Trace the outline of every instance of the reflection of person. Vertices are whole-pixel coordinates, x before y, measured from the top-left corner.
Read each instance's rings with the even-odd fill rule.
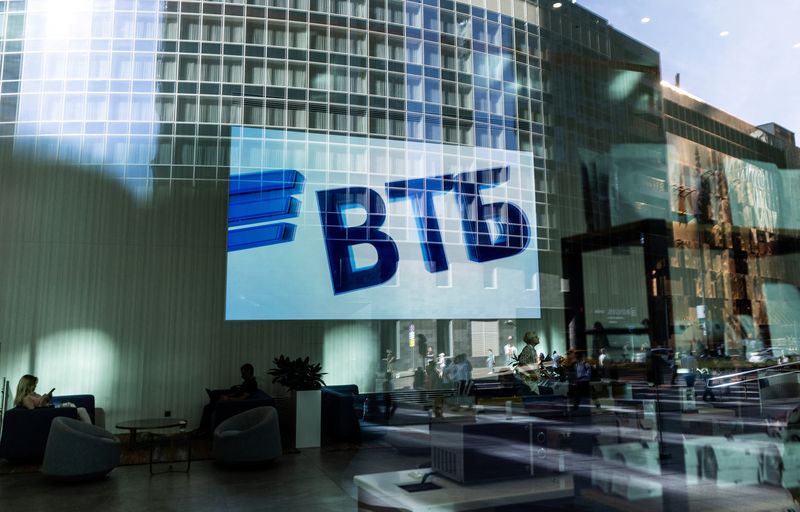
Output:
[[[533,387],[539,378],[539,373],[536,366],[537,362],[537,355],[535,348],[539,343],[539,338],[534,332],[525,332],[523,339],[525,344],[517,359],[517,365],[516,370],[520,377],[529,387]]]
[[[438,371],[437,366],[435,361],[431,361],[426,368],[425,373],[425,387],[428,389],[436,389],[440,387],[441,382],[441,378]]]
[[[613,360],[609,357],[607,349],[604,348],[600,350],[600,355],[598,359],[598,363],[597,367],[598,371],[598,375],[603,378],[608,378],[615,379],[617,374],[616,370],[613,367]]]
[[[425,366],[427,367],[436,357],[433,347],[429,346],[428,345],[427,350],[425,356]]]
[[[607,351],[604,347],[600,349],[599,363],[599,367],[603,369],[605,368],[605,364],[608,359],[608,356]]]
[[[438,356],[436,363],[436,366],[440,376],[442,377],[445,366],[445,353],[440,353]]]
[[[551,357],[553,362],[553,368],[556,369],[560,367],[561,366],[562,356],[555,350],[554,350]]]
[[[382,360],[384,364],[385,372],[385,381],[384,385],[386,390],[391,390],[395,358],[391,350],[387,349],[386,352],[386,356]]]
[[[714,395],[713,389],[714,388],[710,387],[709,379],[714,376],[717,376],[718,372],[716,368],[704,368],[701,374],[701,378],[703,379],[704,383],[704,392],[702,396],[702,401],[709,401],[707,400],[715,401],[716,399]],[[717,364],[715,361],[715,366]]]
[[[442,372],[442,380],[443,384],[454,384],[457,380],[457,372],[458,368],[453,359],[446,359],[444,368]]]
[[[472,378],[472,366],[466,354],[463,353],[456,356],[451,367],[453,367],[452,380],[456,384],[457,394],[466,394],[469,388],[469,382]]]
[[[507,343],[504,347],[504,353],[506,360],[506,365],[510,365],[513,361],[514,357],[517,355],[517,351],[516,347],[513,343],[513,336],[508,336]]]
[[[584,353],[579,351],[576,355],[577,359],[575,366],[575,386],[573,396],[573,410],[578,410],[580,406],[581,401],[584,397],[588,398],[590,395],[591,366],[586,362]]]
[[[472,379],[472,366],[467,355],[462,353],[456,356],[455,364],[457,365],[456,376],[456,380],[463,381],[468,381]]]
[[[27,409],[31,409],[49,406],[52,399],[52,391],[44,395],[40,395],[34,391],[38,383],[38,378],[30,374],[26,374],[21,377],[18,383],[17,390],[14,401],[14,405],[18,407],[23,407]]]
[[[687,387],[694,389],[697,369],[697,361],[692,350],[690,351],[682,357],[680,362],[681,368],[685,370],[684,379]]]
[[[415,335],[415,340],[419,356],[421,357],[423,361],[424,361],[428,353],[429,348],[427,342],[427,337],[423,334],[420,333]]]
[[[426,374],[422,367],[417,367],[413,377],[413,389],[423,389],[425,386],[425,378]]]
[[[382,360],[384,364],[385,371],[388,375],[393,372],[393,367],[396,360],[391,350],[387,349],[385,357]]]
[[[489,348],[488,353],[486,360],[487,367],[489,370],[489,374],[494,373],[495,359],[495,357],[492,350],[490,349]]]
[[[608,337],[603,326],[601,322],[594,322],[594,331],[592,343],[592,350],[595,355],[599,354],[600,350],[609,348],[610,345]]]
[[[518,365],[521,366],[534,365],[536,362],[536,355],[535,348],[539,343],[539,337],[533,332],[525,332],[523,339],[525,346],[518,356]]]

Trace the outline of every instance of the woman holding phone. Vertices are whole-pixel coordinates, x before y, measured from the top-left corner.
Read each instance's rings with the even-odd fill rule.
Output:
[[[52,406],[53,393],[55,388],[51,389],[46,395],[40,395],[34,391],[38,382],[38,377],[29,374],[20,377],[14,401],[14,405],[28,409],[33,409]],[[81,421],[91,424],[92,422],[87,410],[83,407],[77,407],[77,416]],[[60,404],[60,407],[75,407],[75,404],[67,402]]]
[[[48,393],[44,395],[40,395],[34,391],[38,382],[38,378],[30,374],[26,374],[21,377],[18,384],[14,401],[14,405],[24,407],[28,409],[32,409],[42,407],[48,407],[52,399],[54,388]]]

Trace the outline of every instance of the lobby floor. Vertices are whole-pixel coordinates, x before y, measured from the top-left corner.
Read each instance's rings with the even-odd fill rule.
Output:
[[[415,467],[427,459],[397,455],[392,448],[377,447],[357,450],[333,450],[305,449],[299,454],[285,454],[273,464],[263,468],[244,470],[219,469],[212,461],[193,461],[190,473],[165,473],[151,476],[147,465],[118,466],[104,481],[81,484],[63,484],[49,481],[36,472],[0,475],[0,511],[85,512],[89,510],[103,510],[133,512],[146,511],[215,511],[296,510],[340,512],[356,510],[356,492],[352,477],[357,474],[389,471]]]
[[[133,512],[156,511],[224,511],[228,512],[266,510],[340,512],[357,510],[357,493],[352,479],[356,475],[416,468],[427,461],[428,457],[401,455],[389,447],[378,445],[372,447],[333,449],[304,449],[301,453],[284,455],[273,464],[264,468],[244,470],[219,469],[212,461],[193,461],[190,474],[174,472],[151,476],[147,465],[118,466],[104,481],[81,484],[62,484],[49,481],[36,472],[0,474],[0,511],[82,512],[97,510]],[[729,486],[723,490],[710,482],[688,488],[689,496],[672,500],[666,508],[685,512],[792,510],[792,498],[784,489],[766,486]],[[654,512],[664,510],[661,499],[634,502],[606,496],[589,489],[585,496],[538,504],[535,508],[538,512],[561,510],[591,511],[622,510]],[[680,473],[667,472],[658,479],[669,489],[672,478],[683,479]],[[512,510],[532,510],[523,506]]]

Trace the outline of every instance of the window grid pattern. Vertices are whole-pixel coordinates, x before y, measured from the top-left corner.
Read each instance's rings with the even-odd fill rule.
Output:
[[[97,0],[84,10],[65,13],[75,25],[53,36],[54,14],[47,1],[0,2],[0,17],[4,42],[1,136],[15,136],[17,144],[86,165],[99,165],[106,173],[124,178],[223,179],[229,156],[229,125],[239,125],[531,151],[544,162],[538,26],[471,5],[443,0],[271,0],[242,2],[127,0]]]

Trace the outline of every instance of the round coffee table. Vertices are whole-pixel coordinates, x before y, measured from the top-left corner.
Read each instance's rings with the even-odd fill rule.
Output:
[[[116,425],[116,429],[130,431],[129,447],[134,450],[136,446],[136,438],[137,432],[141,430],[145,431],[158,430],[173,428],[184,428],[188,424],[187,420],[175,418],[153,418],[149,419],[140,419],[121,422]]]

